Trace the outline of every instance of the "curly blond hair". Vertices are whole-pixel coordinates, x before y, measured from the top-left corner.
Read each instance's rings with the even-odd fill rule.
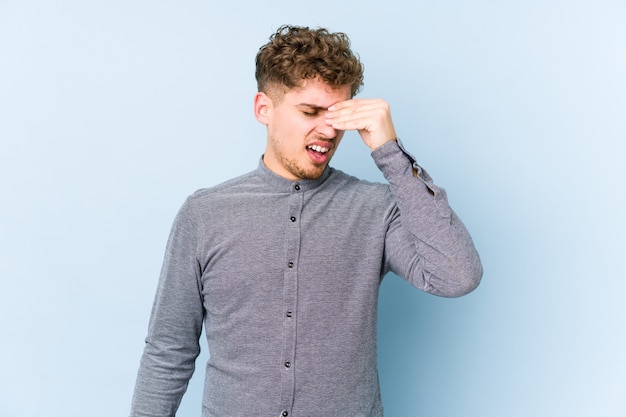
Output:
[[[358,57],[350,50],[350,41],[347,35],[341,32],[333,33],[323,28],[311,29],[307,27],[283,25],[275,33],[270,36],[268,43],[261,47],[256,57],[256,76],[258,91],[268,93],[277,93],[282,94],[291,89],[301,86],[304,80],[318,78],[332,87],[337,87],[349,85],[352,97],[357,94],[363,84],[363,66]]]

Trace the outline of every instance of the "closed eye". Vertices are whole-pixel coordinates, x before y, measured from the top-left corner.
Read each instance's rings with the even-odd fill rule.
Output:
[[[305,117],[311,117],[309,118],[317,117],[324,112],[327,111],[327,108],[319,106],[314,104],[308,103],[301,103],[297,106],[302,113]]]

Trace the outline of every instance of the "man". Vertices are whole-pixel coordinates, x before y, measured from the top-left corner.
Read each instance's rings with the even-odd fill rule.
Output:
[[[132,405],[132,416],[174,416],[193,370],[203,324],[211,356],[207,363],[202,417],[310,417],[314,416],[371,417],[383,415],[376,364],[376,326],[378,290],[383,276],[392,271],[423,291],[446,297],[462,296],[476,288],[483,269],[468,232],[449,206],[445,193],[398,143],[388,104],[384,100],[352,99],[362,85],[363,69],[344,34],[284,25],[261,47],[256,60],[258,91],[254,100],[255,117],[267,128],[267,147],[256,171],[190,195],[178,213],[170,235]],[[359,180],[328,166],[346,130],[357,130],[389,184],[376,184]]]

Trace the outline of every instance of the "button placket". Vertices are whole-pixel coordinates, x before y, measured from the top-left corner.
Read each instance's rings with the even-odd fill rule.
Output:
[[[289,211],[287,215],[287,221],[284,264],[283,299],[283,324],[282,357],[279,365],[282,369],[281,374],[281,398],[280,406],[283,411],[281,415],[289,415],[293,402],[293,398],[295,391],[295,357],[297,314],[298,262],[300,251],[301,232],[300,227],[300,215],[302,211],[304,200],[304,193],[300,184],[295,183],[291,187],[291,192],[289,198]]]

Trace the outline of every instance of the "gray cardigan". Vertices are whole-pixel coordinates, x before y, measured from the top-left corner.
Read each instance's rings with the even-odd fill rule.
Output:
[[[377,371],[376,346],[377,297],[382,277],[391,271],[424,291],[446,297],[461,296],[476,288],[483,273],[480,261],[467,230],[449,206],[444,190],[434,185],[428,175],[400,145],[392,141],[371,153],[389,184],[368,183],[329,167],[320,179],[293,182],[271,173],[261,161],[257,170],[214,187],[197,191],[187,199],[176,217],[169,239],[135,389],[131,416],[174,416],[194,369],[203,323],[206,331],[210,355],[206,371],[202,417],[350,416],[377,417],[383,415]]]

